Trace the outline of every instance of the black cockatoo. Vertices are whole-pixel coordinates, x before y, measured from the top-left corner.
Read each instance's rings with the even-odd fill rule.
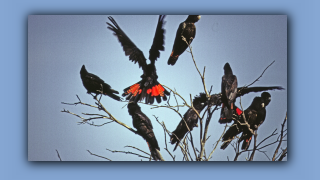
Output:
[[[108,23],[108,28],[114,32],[122,46],[126,56],[129,56],[129,60],[135,63],[138,62],[140,68],[142,66],[143,74],[141,76],[142,80],[124,89],[122,96],[126,97],[127,100],[137,102],[143,100],[145,97],[145,104],[153,104],[156,97],[157,102],[161,104],[161,97],[165,102],[167,99],[166,95],[170,95],[170,93],[157,81],[158,77],[156,71],[155,62],[160,55],[160,51],[164,51],[164,35],[165,31],[163,27],[164,23],[164,15],[160,15],[158,20],[158,24],[156,30],[154,38],[153,43],[149,52],[149,59],[151,63],[147,64],[147,60],[142,52],[128,37],[123,31],[112,17],[108,17],[112,24]]]
[[[264,122],[266,115],[266,106],[270,103],[271,99],[271,95],[267,92],[263,92],[260,97],[254,97],[253,101],[249,107],[244,111],[245,118],[250,127],[251,131],[256,131],[260,125]],[[242,132],[242,136],[240,137],[239,142],[244,141],[242,144],[242,150],[247,150],[250,144],[253,133],[249,130],[247,125],[243,125],[245,122],[243,118],[243,114],[237,116],[236,120],[232,126],[227,130],[222,139],[224,143],[221,147],[221,149],[225,149],[235,136]]]
[[[252,104],[248,109],[251,107],[251,109],[245,114],[247,114],[246,117],[248,123],[253,131],[256,131],[260,125],[264,122],[266,115],[266,106],[270,103],[271,99],[271,95],[267,92],[263,92],[261,95],[261,97],[257,97],[254,99]],[[241,138],[240,136],[239,142],[243,141],[241,150],[247,150],[250,144],[252,137],[253,134],[247,129],[249,128],[243,128],[243,132]],[[248,115],[248,119],[247,117]]]
[[[182,38],[183,35],[188,43],[189,44],[191,44],[196,34],[196,27],[194,23],[200,20],[201,16],[199,15],[189,15],[185,21],[181,23],[180,24],[177,31],[173,47],[171,54],[168,60],[168,65],[174,65],[178,59],[181,54],[186,50],[188,46],[184,40]]]
[[[224,67],[224,74],[222,78],[221,89],[221,98],[222,104],[221,113],[219,121],[219,123],[228,123],[232,121],[232,116],[234,112],[234,103],[237,96],[237,85],[238,87],[237,77],[234,75],[230,66],[229,63],[226,63]]]
[[[89,94],[93,93],[97,94],[93,97],[95,98],[100,94],[106,95],[118,101],[119,101],[122,99],[118,96],[114,94],[119,94],[119,92],[115,90],[111,89],[111,86],[107,84],[101,79],[97,76],[88,72],[85,67],[85,65],[83,65],[80,71],[80,76],[82,80],[84,86],[87,90],[88,95]]]
[[[161,160],[161,156],[159,152],[160,150],[159,146],[153,131],[153,127],[150,120],[141,110],[140,106],[133,102],[130,102],[128,105],[128,111],[129,113],[132,117],[133,121],[133,125],[137,130],[138,134],[144,138],[147,142],[149,149],[151,153],[152,158],[157,161],[157,160]]]
[[[207,104],[207,100],[208,100],[205,93],[200,93],[200,96],[196,96],[193,100],[193,104],[194,108],[195,109],[189,108],[187,112],[184,115],[184,120],[182,119],[176,128],[172,133],[171,138],[170,137],[171,144],[175,144],[176,142],[176,145],[173,151],[175,151],[180,142],[188,131],[188,129],[186,125],[186,122],[191,132],[193,129],[193,128],[198,126],[197,124],[198,120],[198,116],[194,109],[199,113],[197,114],[200,114]]]

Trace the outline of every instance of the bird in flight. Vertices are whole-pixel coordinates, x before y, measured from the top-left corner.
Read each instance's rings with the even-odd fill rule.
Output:
[[[155,34],[151,48],[149,52],[149,59],[151,63],[147,64],[147,60],[142,52],[129,38],[119,26],[115,20],[110,16],[108,18],[112,24],[107,22],[109,30],[112,30],[122,46],[126,56],[129,56],[129,60],[135,63],[138,62],[139,66],[143,69],[143,73],[141,76],[142,80],[124,89],[124,93],[122,95],[127,100],[135,102],[142,101],[144,98],[146,104],[153,104],[155,98],[158,103],[161,103],[161,99],[165,101],[167,100],[167,95],[170,95],[170,92],[168,91],[157,81],[158,77],[156,71],[155,61],[160,57],[160,51],[164,51],[164,35],[165,31],[163,27],[164,23],[164,15],[159,15],[158,22]]]

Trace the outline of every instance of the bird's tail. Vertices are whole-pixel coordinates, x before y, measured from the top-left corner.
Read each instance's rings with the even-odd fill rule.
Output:
[[[114,94],[110,93],[111,94],[105,94],[108,96],[114,99],[114,100],[121,101],[121,97],[118,96]]]
[[[240,133],[240,129],[238,128],[237,124],[233,124],[225,133],[222,138],[222,141],[226,141],[231,140],[237,135]]]
[[[174,152],[178,146],[180,142],[181,138],[183,138],[185,134],[184,133],[182,137],[180,137],[173,132],[172,131],[172,135],[170,137],[171,144],[176,144],[173,150]]]
[[[240,129],[238,128],[237,124],[233,124],[225,133],[222,138],[223,143],[224,142],[221,147],[221,149],[224,149],[230,144],[234,137],[240,133]]]
[[[142,85],[141,81],[138,82],[128,87],[123,90],[125,92],[121,95],[124,97],[126,97],[126,100],[133,101],[136,103],[140,100],[141,100],[141,95],[142,91],[141,87]]]
[[[170,92],[165,89],[160,83],[156,83],[151,86],[151,85],[144,86],[146,85],[142,84],[142,81],[139,81],[139,82],[131,86],[124,89],[124,93],[122,95],[123,97],[127,96],[126,99],[126,100],[133,101],[136,103],[139,101],[143,100],[145,97],[145,103],[148,104],[153,104],[155,98],[158,103],[161,103],[161,97],[163,101],[166,101],[167,99],[167,95],[170,95]]]
[[[221,113],[219,121],[220,124],[223,124],[232,122],[232,116],[234,111],[232,110],[234,109],[229,109],[227,108],[229,107],[225,106],[221,109]]]
[[[174,55],[174,51],[173,50],[168,60],[168,65],[172,65],[173,66],[175,64],[179,57],[179,55]]]
[[[167,99],[167,95],[170,95],[170,92],[163,87],[160,83],[156,83],[151,86],[148,86],[144,89],[146,90],[145,93],[141,94],[146,97],[145,102],[147,104],[153,104],[154,100],[154,98],[156,99],[157,103],[161,103],[161,100],[166,101]],[[162,97],[162,100],[161,99]]]
[[[152,158],[156,161],[162,161],[163,158],[162,157],[159,151],[160,150],[153,148],[155,149],[151,150],[151,154]]]
[[[243,139],[243,141],[241,149],[243,150],[247,150],[249,147],[251,142],[252,136],[246,135],[245,136]]]
[[[121,101],[121,97],[120,97],[114,94],[119,94],[119,92],[113,89],[112,90],[108,84],[103,84],[103,94],[108,96],[114,99],[114,100]]]
[[[230,141],[227,141],[223,142],[223,143],[220,148],[223,150],[232,142]]]
[[[230,109],[230,110],[225,106],[221,109],[221,113],[219,121],[220,124],[229,123],[233,120],[235,119],[239,119],[237,118],[242,114],[242,110],[237,107],[234,104],[234,108],[235,110]]]
[[[151,157],[156,161],[162,161],[163,159],[159,151],[161,150],[157,147],[152,146],[152,145],[147,142],[147,143],[149,147],[149,149],[151,153]]]

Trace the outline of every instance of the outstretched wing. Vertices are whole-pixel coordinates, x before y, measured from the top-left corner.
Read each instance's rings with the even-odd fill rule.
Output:
[[[149,58],[152,63],[154,63],[160,56],[160,52],[158,51],[164,51],[164,35],[165,31],[163,27],[164,23],[165,25],[164,17],[165,19],[165,15],[159,15],[158,23],[154,38],[153,43],[150,50],[149,51]]]
[[[251,92],[258,92],[270,90],[283,90],[285,89],[280,86],[271,86],[269,87],[240,87],[240,88],[238,87],[237,97],[238,97],[242,96]]]
[[[129,60],[130,60],[135,63],[138,62],[140,68],[141,66],[143,70],[146,65],[146,59],[143,54],[141,50],[138,48],[136,46],[128,37],[122,30],[116,22],[110,15],[108,18],[112,23],[113,24],[111,24],[107,22],[108,26],[108,29],[112,30],[114,33],[114,35],[118,37],[118,39],[122,46],[126,56],[129,56]]]

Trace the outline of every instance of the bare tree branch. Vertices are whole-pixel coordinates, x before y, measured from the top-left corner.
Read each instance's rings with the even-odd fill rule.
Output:
[[[137,150],[146,154],[146,155],[150,155],[150,154],[140,149],[133,146],[131,146],[128,145],[124,147],[129,147]]]
[[[208,98],[211,96],[209,94],[206,87],[204,75],[205,75],[205,68],[204,66],[203,75],[201,73],[198,68],[196,63],[194,57],[192,50],[192,48],[188,42],[187,42],[185,37],[183,35],[181,36],[183,41],[185,41],[188,46],[189,47],[192,58],[192,59],[197,70],[201,78],[204,89],[205,92]]]
[[[75,103],[62,103],[64,104],[71,105],[75,105],[80,104],[96,108],[100,110],[102,110],[106,113],[107,113],[109,117],[105,116],[99,114],[99,117],[89,118],[87,119],[80,116],[67,110],[64,110],[60,112],[65,112],[76,116],[83,120],[83,122],[85,122],[92,119],[102,119],[104,118],[109,119],[117,123],[126,128],[132,132],[136,134],[137,134],[137,131],[136,131],[124,123],[118,120],[110,113],[109,113],[99,100],[95,96],[94,98],[97,102],[96,101],[97,106],[95,106],[85,103],[81,102],[81,101],[78,95],[77,96],[79,102]],[[92,114],[84,113],[87,115],[94,115]]]
[[[215,147],[213,149],[209,155],[208,160],[212,158],[211,157],[213,153],[216,149],[224,134],[225,133],[228,126],[226,123],[224,130],[219,139],[216,143]]]
[[[62,161],[60,156],[58,150],[56,149],[57,154],[60,161]]]
[[[201,150],[199,158],[199,160],[201,160],[203,156],[203,154],[205,150],[204,146],[205,147],[207,132],[208,132],[209,124],[211,120],[213,114],[217,108],[217,106],[215,106],[215,107],[211,112],[210,110],[211,106],[208,106],[208,111],[205,127],[205,129],[202,140],[201,141]]]
[[[169,136],[170,134],[165,125],[164,122],[160,123],[158,119],[155,115],[153,115],[158,123],[161,125],[164,131],[165,141],[165,146],[167,147],[164,148],[172,158],[175,162],[175,157],[172,155],[168,149],[167,145],[166,136],[166,132],[167,132]]]
[[[106,150],[107,150],[113,153],[122,153],[136,155],[136,156],[148,159],[150,159],[148,158],[152,155],[148,154],[149,156],[149,157],[143,156],[139,154],[128,151],[123,151],[111,150],[106,148]]]
[[[256,132],[254,135],[254,147],[250,157],[249,161],[252,161],[255,154],[255,151],[257,147],[256,145],[257,137],[258,134]]]
[[[287,114],[286,112],[286,116],[281,126],[282,126],[281,131],[279,143],[275,151],[273,156],[272,161],[275,161],[275,158],[277,154],[282,142],[284,137],[283,132],[284,134],[284,129],[283,131],[286,122],[287,120]]]
[[[105,157],[91,153],[88,149],[87,151],[91,154],[90,155],[96,156],[101,158],[106,159],[110,161],[113,161]]]
[[[285,148],[282,152],[281,156],[279,157],[278,161],[282,161],[285,156],[286,158],[287,152],[287,148]]]
[[[254,81],[250,84],[244,87],[248,87],[252,85],[260,79],[265,72],[275,61],[274,61],[269,65],[267,66],[259,77]]]

